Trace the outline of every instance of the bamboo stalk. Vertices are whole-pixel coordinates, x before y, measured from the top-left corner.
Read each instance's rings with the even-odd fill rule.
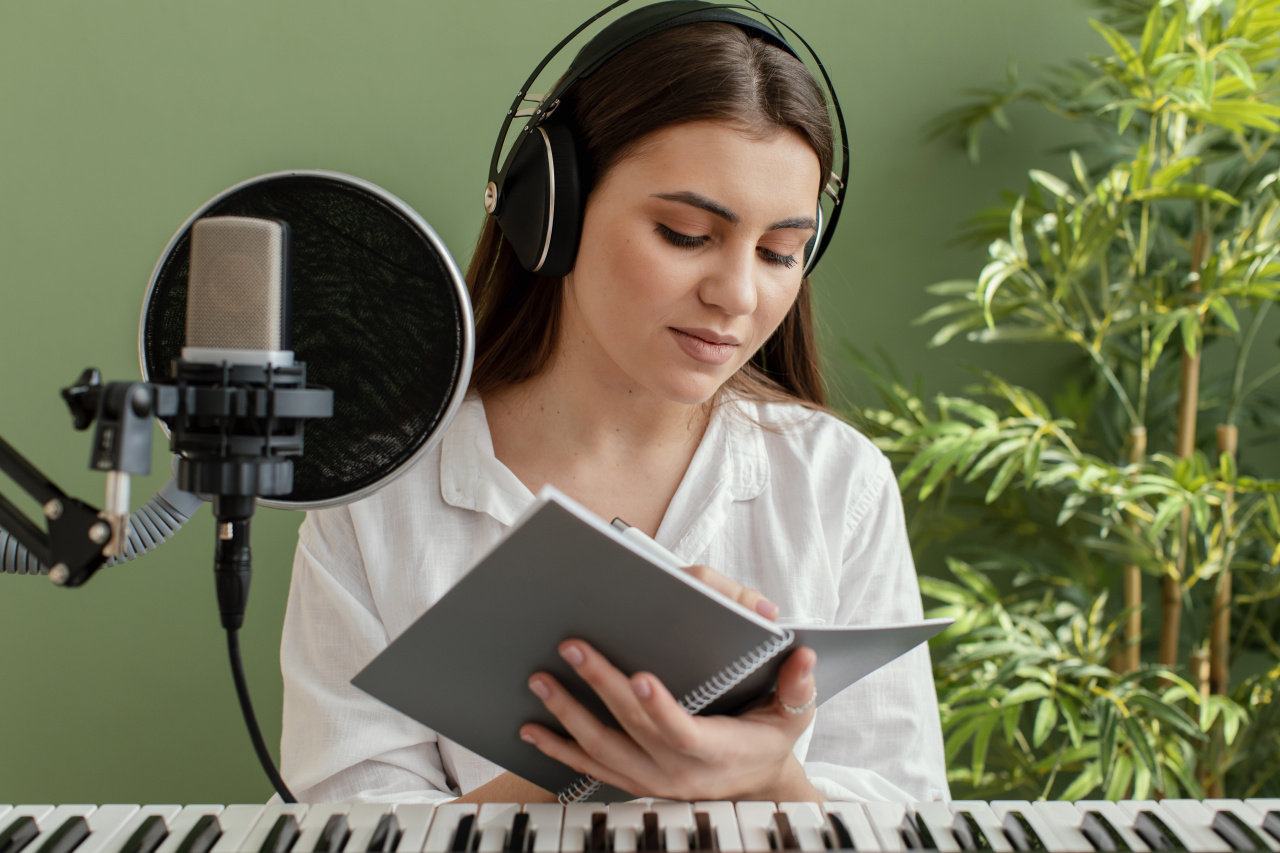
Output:
[[[1162,666],[1173,667],[1177,664],[1182,605],[1181,582],[1186,573],[1187,554],[1189,546],[1190,509],[1185,507],[1182,514],[1182,539],[1177,555],[1176,575],[1164,577],[1162,584],[1162,622],[1159,659]],[[1191,457],[1194,452],[1200,366],[1200,349],[1192,356],[1183,348],[1182,365],[1177,422],[1176,453],[1179,459]],[[1194,237],[1191,256],[1192,271],[1198,274],[1202,267],[1208,236],[1204,231],[1197,231]],[[1198,279],[1191,286],[1191,292],[1200,292]]]
[[[1210,677],[1211,693],[1225,696],[1229,687],[1231,576],[1229,566],[1230,550],[1226,544],[1230,533],[1231,511],[1234,498],[1234,489],[1229,487],[1223,495],[1222,514],[1224,545],[1224,562],[1215,591],[1213,603],[1213,618],[1210,636]],[[1238,428],[1233,424],[1220,424],[1217,428],[1217,445],[1220,456],[1226,454],[1235,459],[1238,446]]]
[[[1140,647],[1142,630],[1142,574],[1138,565],[1126,565],[1124,572],[1124,607],[1130,611],[1125,623],[1125,649],[1119,657],[1121,664],[1119,671],[1126,673],[1136,671],[1141,663],[1141,651]],[[1140,464],[1145,458],[1147,435],[1145,427],[1137,425],[1130,430],[1131,443],[1129,457],[1130,464]],[[1131,522],[1132,526],[1136,527],[1136,522]]]

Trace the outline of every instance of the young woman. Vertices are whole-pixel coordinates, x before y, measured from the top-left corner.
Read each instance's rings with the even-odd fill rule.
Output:
[[[477,350],[471,393],[433,452],[386,488],[351,506],[310,513],[301,530],[281,654],[285,683],[283,775],[302,801],[439,800],[534,802],[553,797],[354,689],[348,681],[487,552],[548,482],[607,519],[621,517],[657,539],[709,582],[770,618],[832,623],[876,623],[920,618],[921,605],[893,472],[871,443],[827,412],[813,336],[805,254],[816,231],[815,204],[832,164],[832,133],[823,94],[801,62],[781,48],[732,23],[698,23],[672,27],[627,47],[561,96],[588,164],[590,187],[572,271],[556,280],[526,272],[492,217],[481,234],[467,277],[477,316]],[[693,717],[650,675],[621,673],[584,640],[569,640],[558,651],[614,712],[624,729],[606,728],[545,673],[530,674],[529,686],[571,734],[570,739],[531,723],[520,731],[530,747],[632,794],[686,800],[936,799],[948,797],[938,713],[926,647],[917,649],[813,710],[813,651],[800,648],[786,660],[773,700],[738,717]]]

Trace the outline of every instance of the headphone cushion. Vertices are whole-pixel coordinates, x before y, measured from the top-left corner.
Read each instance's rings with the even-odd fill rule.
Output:
[[[500,227],[525,269],[546,277],[561,277],[572,269],[580,236],[587,184],[580,165],[586,160],[570,127],[550,118],[531,130],[520,140],[503,184],[503,196],[498,218]]]

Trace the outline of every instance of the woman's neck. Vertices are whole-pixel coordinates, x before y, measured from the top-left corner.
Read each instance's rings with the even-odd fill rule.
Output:
[[[710,404],[686,405],[656,399],[641,389],[605,386],[577,377],[562,363],[527,382],[485,396],[484,403],[496,456],[533,492],[549,482],[605,518],[621,517],[653,535],[697,448],[710,418]]]

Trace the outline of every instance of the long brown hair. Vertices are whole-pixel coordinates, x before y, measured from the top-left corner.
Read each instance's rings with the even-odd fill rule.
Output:
[[[673,125],[702,120],[725,122],[764,138],[784,128],[798,132],[818,155],[822,176],[830,174],[833,155],[832,131],[824,97],[805,65],[785,51],[728,23],[700,23],[678,26],[653,35],[624,50],[561,97],[560,110],[570,110],[588,158],[588,180],[596,181],[654,132]],[[523,382],[539,374],[547,366],[557,342],[563,289],[560,279],[549,279],[524,271],[493,217],[487,217],[466,275],[476,315],[476,356],[470,385],[482,394]],[[808,278],[803,279],[795,301],[776,331],[722,389],[750,399],[800,402],[814,408],[826,409],[826,393],[819,366]]]

